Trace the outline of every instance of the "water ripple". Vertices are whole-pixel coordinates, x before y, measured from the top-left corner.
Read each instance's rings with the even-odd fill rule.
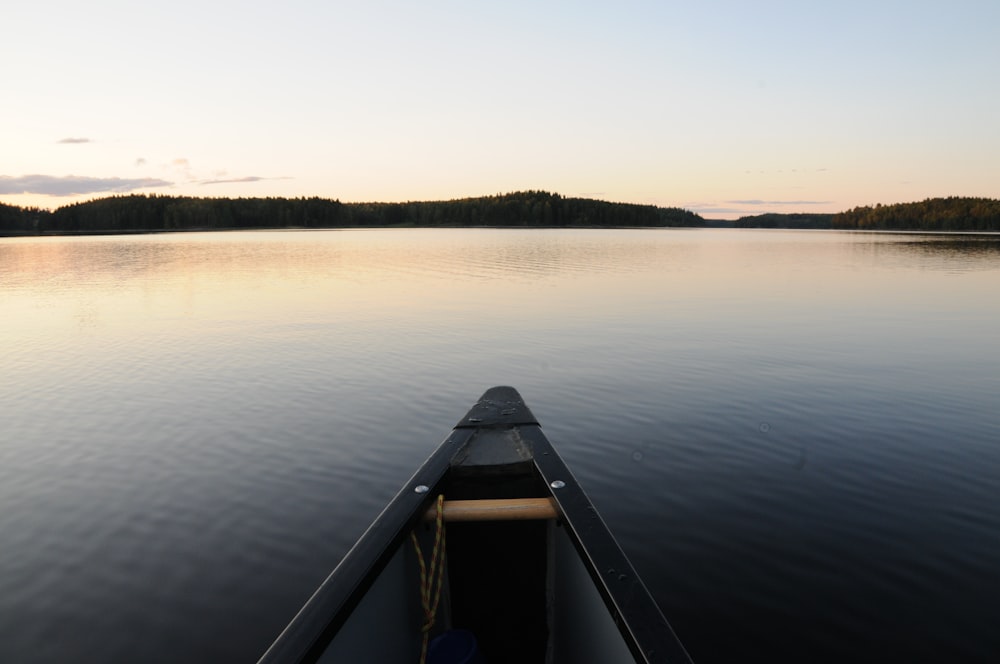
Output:
[[[935,246],[935,240],[846,234],[613,231],[416,230],[0,240],[0,297],[6,312],[0,371],[0,661],[249,661],[258,655],[479,393],[493,384],[517,385],[699,662],[730,661],[765,651],[773,661],[875,661],[887,650],[898,660],[984,660],[1000,649],[990,619],[999,589],[1000,512],[993,495],[1000,469],[999,361],[992,345],[1000,314],[991,306],[1000,278],[995,252]]]

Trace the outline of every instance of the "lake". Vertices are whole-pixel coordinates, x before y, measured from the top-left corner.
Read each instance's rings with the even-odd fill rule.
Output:
[[[253,662],[397,490],[487,387],[508,383],[519,390],[605,519],[696,662],[995,661],[1000,650],[1000,500],[1000,236],[855,233],[818,231],[416,229],[205,233],[0,240],[0,662]]]

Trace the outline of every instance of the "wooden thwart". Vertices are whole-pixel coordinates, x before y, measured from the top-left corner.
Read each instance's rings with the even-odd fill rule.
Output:
[[[516,499],[445,500],[443,506],[444,521],[492,521],[515,520],[536,520],[555,519],[558,515],[554,498],[526,498]],[[424,515],[425,520],[434,520],[436,516],[436,506],[432,506]]]

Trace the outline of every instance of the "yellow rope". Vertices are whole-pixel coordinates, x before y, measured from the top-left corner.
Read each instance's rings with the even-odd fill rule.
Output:
[[[429,634],[436,621],[436,612],[440,601],[444,577],[445,545],[445,530],[443,522],[443,508],[444,498],[443,494],[437,497],[436,524],[436,530],[434,543],[430,561],[430,572],[429,575],[423,554],[415,533],[411,532],[411,540],[417,555],[420,570],[421,598],[425,621],[422,627],[423,634],[420,664],[425,664],[428,648]]]

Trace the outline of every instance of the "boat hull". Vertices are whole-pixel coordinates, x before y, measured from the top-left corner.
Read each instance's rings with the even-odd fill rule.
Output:
[[[442,517],[445,539],[446,576],[440,604],[428,632],[432,638],[455,626],[473,634],[481,657],[490,664],[524,663],[690,662],[688,655],[590,501],[541,430],[537,421],[514,388],[498,387],[487,391],[379,516],[260,660],[264,664],[280,662],[349,662],[410,663],[419,661],[427,615],[420,598],[421,566],[411,532],[425,555],[433,550],[438,531],[435,504],[439,494],[447,501]],[[511,513],[496,516],[498,507]]]

